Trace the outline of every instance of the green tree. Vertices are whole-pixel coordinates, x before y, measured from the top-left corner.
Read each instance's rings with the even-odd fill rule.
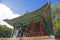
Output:
[[[60,29],[60,4],[58,3],[54,4],[53,4],[51,8],[52,8],[52,14],[51,15],[53,24],[54,28],[53,26],[54,30],[54,35],[58,37],[60,37],[60,31],[59,33]]]
[[[0,38],[3,37],[10,37],[11,36],[11,32],[12,30],[8,28],[4,25],[0,25]]]

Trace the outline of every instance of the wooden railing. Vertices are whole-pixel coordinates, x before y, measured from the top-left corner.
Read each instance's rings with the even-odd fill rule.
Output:
[[[40,32],[34,32],[32,33],[27,33],[23,34],[27,36],[25,37],[33,37],[42,36],[46,36],[43,31],[41,36]]]

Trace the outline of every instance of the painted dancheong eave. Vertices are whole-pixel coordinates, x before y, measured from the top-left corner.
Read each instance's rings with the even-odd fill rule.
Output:
[[[17,26],[17,23],[19,26],[20,22],[22,24],[26,24],[26,23],[31,21],[31,20],[35,21],[33,20],[37,17],[38,19],[40,16],[40,19],[43,14],[45,18],[45,19],[48,24],[50,23],[50,24],[52,23],[48,21],[51,21],[50,14],[50,3],[46,3],[44,6],[32,12],[29,12],[29,13],[19,17],[15,18],[11,20],[3,20],[5,21],[11,25],[13,26]],[[48,14],[48,12],[49,12],[49,13]],[[36,19],[36,21],[37,21],[37,20]]]

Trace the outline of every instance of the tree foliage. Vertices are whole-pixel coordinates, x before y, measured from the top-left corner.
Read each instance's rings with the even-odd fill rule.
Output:
[[[0,38],[3,37],[10,37],[11,35],[11,29],[8,28],[4,25],[0,25]]]
[[[54,35],[58,37],[60,37],[60,5],[59,7],[60,4],[58,3],[54,4],[53,4],[51,8],[52,8],[52,14],[51,15],[53,24],[54,28],[53,26],[54,30]]]

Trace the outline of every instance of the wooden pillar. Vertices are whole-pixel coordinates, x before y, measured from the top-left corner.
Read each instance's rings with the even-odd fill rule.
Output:
[[[36,36],[40,36],[40,27],[39,23],[36,23],[36,27],[35,25],[36,29]]]
[[[35,28],[35,24],[32,20],[31,22],[31,24],[30,29],[31,27],[30,32],[30,37],[34,36],[33,31],[34,26]]]
[[[41,20],[39,20],[40,28],[40,36],[41,36],[45,35],[43,33],[43,25]]]

